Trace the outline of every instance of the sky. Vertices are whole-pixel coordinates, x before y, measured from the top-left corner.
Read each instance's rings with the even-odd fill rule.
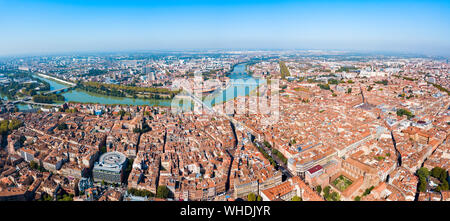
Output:
[[[215,0],[196,1],[174,0],[158,1],[131,0],[125,1],[107,0],[0,0],[0,55],[40,54],[51,53],[94,52],[201,49],[313,49],[402,52],[450,56],[450,1],[370,1],[310,1],[262,0],[258,1],[234,0],[219,1]]]

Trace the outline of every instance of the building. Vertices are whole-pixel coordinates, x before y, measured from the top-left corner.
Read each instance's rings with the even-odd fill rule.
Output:
[[[308,183],[312,183],[311,181],[312,179],[321,175],[324,173],[324,170],[322,166],[321,165],[317,165],[312,168],[306,171],[305,181]]]
[[[123,153],[117,152],[108,152],[100,156],[99,162],[96,162],[93,169],[93,176],[94,182],[100,182],[104,181],[110,183],[121,183],[123,178],[123,171],[127,163],[127,159]]]
[[[25,201],[27,200],[28,192],[26,188],[8,188],[6,189],[0,189],[0,201]]]
[[[276,186],[269,188],[265,190],[261,191],[261,196],[264,201],[278,201],[276,200],[290,201],[294,196],[298,196],[302,198],[302,200],[307,201],[323,201],[323,199],[317,192],[312,189],[306,184],[298,177],[294,176],[294,177],[290,178],[286,181]]]
[[[25,161],[29,162],[33,161],[36,153],[34,150],[28,149],[22,149],[20,153],[21,155],[25,160]]]

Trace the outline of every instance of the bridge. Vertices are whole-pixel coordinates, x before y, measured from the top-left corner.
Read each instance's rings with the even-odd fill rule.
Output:
[[[64,83],[70,85],[70,86],[58,89],[50,90],[52,91],[43,92],[42,95],[46,95],[59,92],[68,90],[76,86],[76,84],[71,82],[66,81],[50,76],[38,73],[40,74],[36,74],[41,77],[50,79]],[[28,96],[21,99],[22,100],[11,101],[11,103],[15,104],[20,103],[24,103],[32,105],[41,106],[46,106],[59,107],[63,105],[61,104],[57,104],[39,103],[31,101],[32,100],[32,96]]]
[[[32,102],[32,96],[28,96],[21,99],[22,100],[11,101],[12,104],[23,103],[40,106],[49,106],[58,107],[62,105],[60,104],[54,104],[42,103]],[[42,93],[43,95],[47,95],[53,93],[55,93],[61,91],[67,90],[76,86],[69,86],[71,87],[60,88],[62,89],[57,89],[50,91]]]
[[[55,93],[62,91],[65,91],[70,89],[71,88],[75,87],[76,86],[69,86],[71,87],[60,88],[62,89],[57,89],[50,91],[42,93],[44,95]]]
[[[32,105],[41,106],[47,106],[56,107],[60,107],[64,104],[54,104],[42,103],[38,103],[30,101],[23,101],[19,103],[24,103]]]

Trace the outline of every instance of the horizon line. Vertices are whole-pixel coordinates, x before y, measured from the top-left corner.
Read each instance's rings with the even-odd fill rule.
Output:
[[[39,52],[22,53],[10,54],[12,53],[4,54],[0,54],[0,58],[34,57],[51,56],[59,56],[82,55],[104,54],[127,53],[131,53],[135,54],[140,53],[154,53],[158,52],[160,53],[169,52],[173,53],[178,52],[195,52],[199,53],[212,52],[230,52],[234,51],[245,52],[251,52],[262,51],[271,52],[269,51],[278,52],[286,52],[290,51],[295,52],[309,52],[307,51],[325,52],[356,53],[383,55],[396,56],[406,56],[429,57],[441,57],[450,58],[450,54],[434,53],[429,53],[414,51],[392,50],[380,50],[358,49],[341,49],[337,48],[333,49],[313,48],[291,48],[293,49],[285,48],[166,48],[164,49],[134,49],[100,50],[82,50],[78,51],[74,50],[69,51]]]

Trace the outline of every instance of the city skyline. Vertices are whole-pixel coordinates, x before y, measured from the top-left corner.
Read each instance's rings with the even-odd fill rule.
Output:
[[[449,3],[444,1],[435,1],[431,2],[417,1],[410,2],[400,1],[393,3],[385,1],[378,3],[372,1],[368,2],[343,1],[337,2],[322,1],[318,2],[306,1],[225,1],[198,1],[194,2],[182,1],[132,1],[127,3],[118,1],[37,1],[28,0],[24,1],[0,1],[0,23],[5,34],[0,36],[0,56],[35,54],[147,50],[226,49],[302,49],[368,51],[383,51],[431,55],[448,56],[450,51],[449,28],[450,22]]]

